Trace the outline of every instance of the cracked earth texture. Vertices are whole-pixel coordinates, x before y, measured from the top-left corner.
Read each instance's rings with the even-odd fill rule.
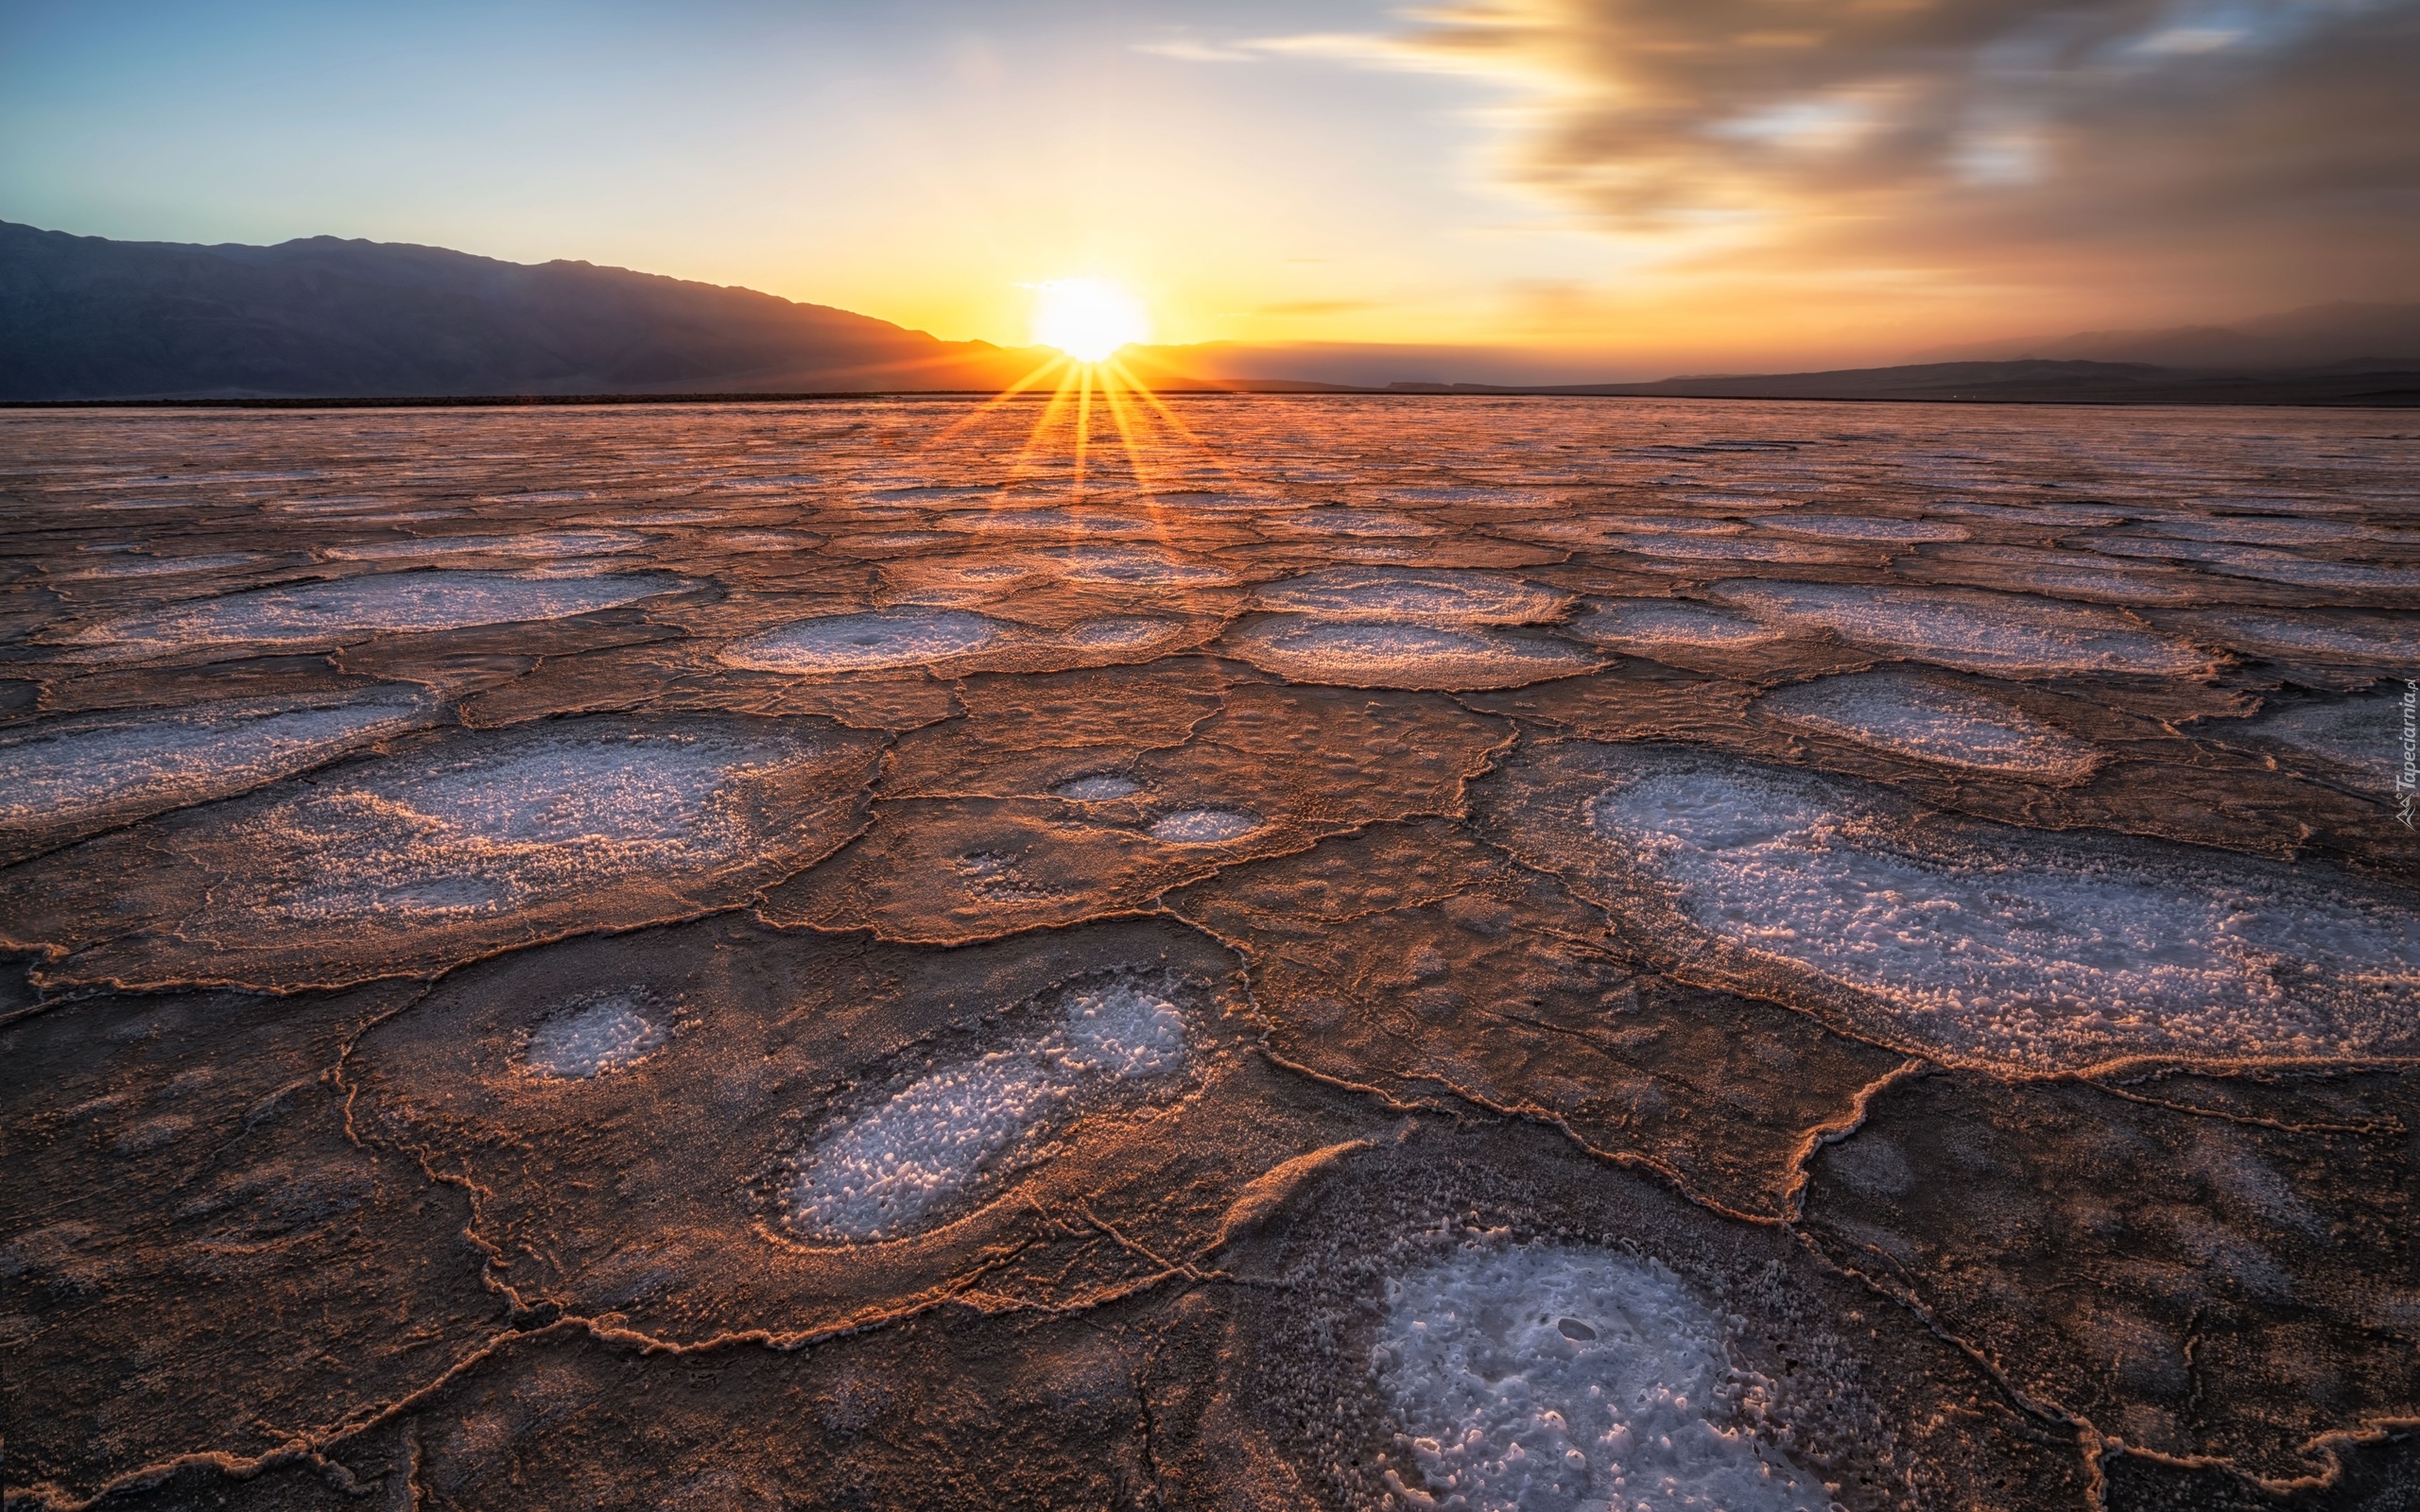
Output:
[[[1186,399],[1098,412],[951,400],[493,410],[22,412],[0,416],[0,1389],[9,1508],[1010,1507],[2198,1512],[2420,1509],[2420,848],[2406,818],[2420,596],[2420,438],[2382,414],[1455,399]]]

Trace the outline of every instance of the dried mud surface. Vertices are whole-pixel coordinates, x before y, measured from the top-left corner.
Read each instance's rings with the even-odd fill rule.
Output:
[[[874,402],[596,410],[0,415],[0,1395],[8,1507],[1520,1508],[1522,1512],[2219,1512],[2420,1507],[2420,855],[2410,822],[2411,683],[2420,661],[2420,440],[2374,415],[1513,400],[1125,400],[1117,404]]]

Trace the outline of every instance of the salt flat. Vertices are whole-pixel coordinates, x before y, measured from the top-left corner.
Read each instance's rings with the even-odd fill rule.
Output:
[[[2420,648],[2420,439],[2376,413],[1313,396],[1170,399],[1075,438],[1064,408],[944,400],[428,410],[0,413],[0,1177],[9,1507],[970,1505],[1584,1509],[2387,1509],[2420,1491],[2420,842],[2404,817]]]

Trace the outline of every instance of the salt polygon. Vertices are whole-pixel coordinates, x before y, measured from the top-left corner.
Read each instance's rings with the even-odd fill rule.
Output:
[[[1187,1056],[1184,1012],[1159,990],[1130,980],[1065,990],[1054,1023],[1042,1033],[1011,1040],[992,1051],[932,1070],[824,1134],[802,1158],[786,1193],[787,1225],[809,1242],[866,1243],[898,1239],[919,1230],[1037,1140],[1064,1114],[1119,1094],[1128,1084],[1162,1076],[1180,1068]]]
[[[1884,670],[1820,679],[1777,689],[1758,700],[1757,708],[1788,724],[1927,762],[2039,782],[2073,782],[2090,776],[2106,759],[2099,748],[2002,700],[1897,671]]]
[[[1482,1242],[1390,1280],[1386,1314],[1372,1348],[1373,1378],[1392,1412],[1411,1474],[1388,1470],[1389,1489],[1412,1508],[1499,1512],[1826,1512],[1832,1502],[1823,1486],[1743,1421],[1772,1394],[1769,1382],[1731,1363],[1722,1320],[1664,1265],[1600,1248]]]
[[[956,610],[848,613],[801,620],[734,643],[717,653],[724,664],[752,670],[796,673],[836,673],[923,665],[985,649],[1007,638],[1007,627],[983,615]]]

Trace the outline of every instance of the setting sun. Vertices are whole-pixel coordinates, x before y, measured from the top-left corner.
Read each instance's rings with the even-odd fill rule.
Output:
[[[1096,279],[1052,280],[1036,285],[1037,299],[1032,320],[1032,339],[1039,344],[1055,348],[1082,362],[1098,364],[1124,346],[1145,339],[1150,334],[1149,322],[1141,303],[1121,288]]]

